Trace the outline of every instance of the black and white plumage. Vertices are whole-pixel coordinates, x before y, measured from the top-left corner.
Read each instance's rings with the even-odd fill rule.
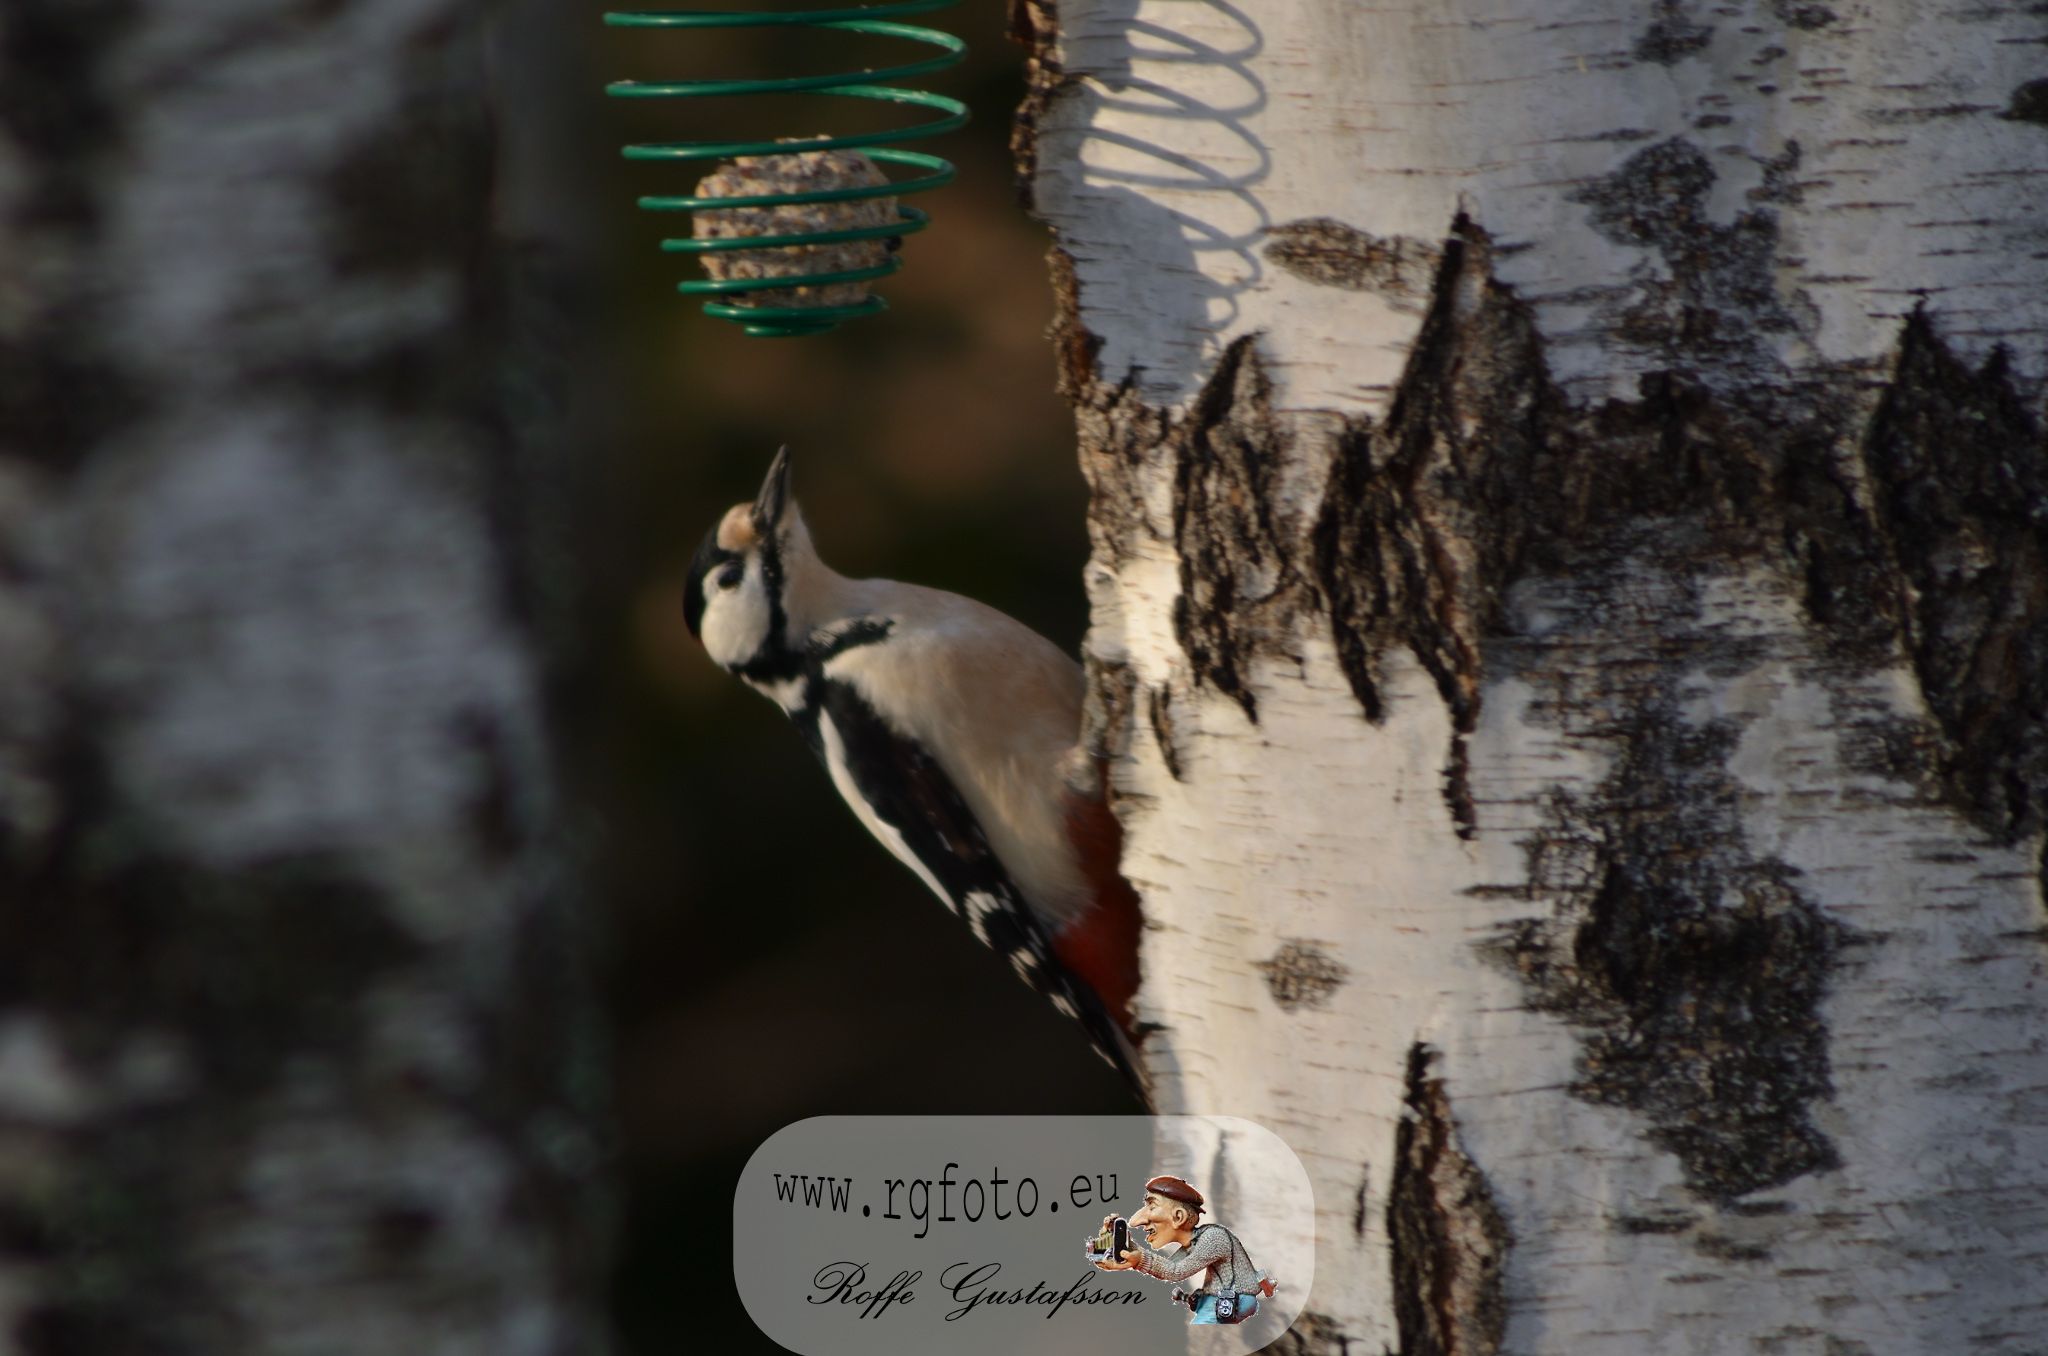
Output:
[[[1031,987],[1081,1024],[1097,1048],[1142,1094],[1144,1080],[1123,1022],[1137,979],[1138,903],[1116,870],[1117,833],[1087,761],[1076,752],[1082,694],[1079,665],[1049,642],[1002,613],[964,597],[895,581],[846,579],[819,561],[790,491],[787,449],[778,455],[756,500],[734,507],[706,537],[689,569],[685,619],[712,659],[776,702],[792,717],[856,816]]]

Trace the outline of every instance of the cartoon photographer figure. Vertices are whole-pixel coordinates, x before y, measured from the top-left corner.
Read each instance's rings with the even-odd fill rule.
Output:
[[[1191,1292],[1176,1289],[1172,1298],[1189,1306],[1191,1324],[1233,1324],[1245,1321],[1257,1311],[1259,1298],[1272,1296],[1276,1282],[1255,1268],[1243,1245],[1230,1230],[1217,1223],[1198,1223],[1205,1204],[1202,1195],[1184,1179],[1164,1174],[1146,1182],[1143,1208],[1128,1220],[1127,1237],[1130,1247],[1117,1255],[1113,1249],[1103,1251],[1094,1264],[1103,1271],[1136,1270],[1160,1280],[1176,1283],[1201,1274],[1204,1280]],[[1104,1220],[1104,1234],[1114,1236],[1119,1219],[1113,1215]]]

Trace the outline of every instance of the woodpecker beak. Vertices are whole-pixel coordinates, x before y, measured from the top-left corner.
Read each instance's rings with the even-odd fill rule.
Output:
[[[785,444],[776,455],[752,509],[752,521],[757,532],[764,538],[772,536],[785,510],[788,500],[788,485],[790,469],[789,448]]]

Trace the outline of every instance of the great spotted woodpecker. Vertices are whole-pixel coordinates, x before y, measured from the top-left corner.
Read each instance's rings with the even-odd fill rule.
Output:
[[[843,578],[820,560],[789,489],[788,449],[778,454],[755,501],[733,507],[707,535],[691,563],[684,602],[686,624],[714,661],[774,701],[794,720],[858,819],[1029,985],[1081,1023],[1098,1050],[1143,1096],[1144,1084],[1127,1025],[1138,976],[1139,910],[1135,894],[1119,873],[1120,828],[1104,800],[1100,770],[1078,746],[1084,680],[1076,661],[1016,620],[968,598],[907,583]]]

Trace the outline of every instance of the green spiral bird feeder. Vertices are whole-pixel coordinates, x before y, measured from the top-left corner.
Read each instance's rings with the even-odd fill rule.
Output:
[[[899,269],[898,238],[925,229],[928,214],[896,200],[952,182],[955,167],[939,156],[897,147],[964,126],[968,109],[957,99],[891,83],[946,69],[965,58],[965,42],[947,33],[894,19],[947,7],[956,0],[903,0],[874,6],[789,12],[636,11],[607,13],[604,22],[614,27],[654,30],[809,28],[898,39],[937,48],[938,54],[893,66],[847,73],[754,79],[613,82],[606,93],[619,98],[668,99],[813,93],[910,105],[940,114],[910,127],[858,134],[775,140],[692,141],[627,145],[623,155],[633,161],[732,161],[701,181],[690,196],[642,196],[637,202],[644,211],[693,213],[693,236],[662,241],[665,252],[698,256],[710,277],[677,284],[685,295],[705,296],[704,313],[741,324],[749,336],[786,337],[824,332],[845,320],[887,309],[866,285]],[[915,170],[914,176],[890,182],[876,164]]]

